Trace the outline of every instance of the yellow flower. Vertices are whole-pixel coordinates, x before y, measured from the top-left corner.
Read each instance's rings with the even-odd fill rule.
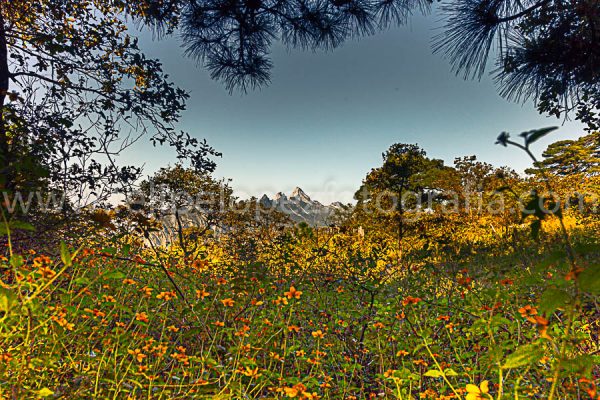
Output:
[[[482,381],[479,387],[473,384],[468,384],[466,387],[467,393],[466,400],[483,400],[493,398],[489,394],[489,382],[486,380]],[[485,397],[482,395],[488,395]]]

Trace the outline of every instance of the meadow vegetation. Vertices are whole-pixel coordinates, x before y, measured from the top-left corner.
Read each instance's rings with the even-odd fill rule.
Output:
[[[212,214],[211,229],[185,225],[168,234],[162,233],[155,200],[112,208],[89,208],[58,233],[63,241],[27,249],[32,237],[24,223],[5,221],[6,255],[1,260],[3,274],[0,301],[0,395],[4,398],[317,398],[480,399],[598,399],[599,359],[600,220],[595,207],[598,181],[596,159],[580,162],[580,170],[562,176],[541,163],[528,179],[467,157],[456,160],[454,168],[438,166],[444,182],[464,186],[457,207],[440,185],[416,185],[424,176],[412,169],[407,180],[423,195],[436,186],[436,197],[427,210],[390,208],[378,212],[371,207],[376,191],[327,228],[292,224],[276,211],[262,209],[256,201],[236,201],[237,209]],[[193,180],[184,168],[172,168],[163,193],[186,181],[222,194],[227,184],[208,178]],[[403,167],[403,152],[387,153],[377,173]],[[569,207],[548,205],[554,199],[577,193]],[[556,192],[553,198],[541,194],[549,183]],[[429,183],[432,162],[423,162]],[[510,193],[529,193],[521,201]],[[495,210],[500,196],[506,209]],[[407,155],[427,159],[424,151]],[[471,196],[471,207],[465,207],[465,198]],[[395,222],[403,223],[401,237]],[[162,170],[155,178],[164,177],[168,170]]]

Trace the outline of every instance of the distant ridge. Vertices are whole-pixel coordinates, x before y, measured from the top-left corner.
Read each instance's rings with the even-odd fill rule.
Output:
[[[341,202],[335,202],[328,206],[314,200],[300,187],[296,187],[289,196],[281,192],[274,195],[273,200],[265,194],[260,198],[259,202],[264,206],[268,208],[273,208],[288,215],[294,222],[304,222],[312,226],[324,226],[329,224],[331,218],[336,210],[345,208]]]

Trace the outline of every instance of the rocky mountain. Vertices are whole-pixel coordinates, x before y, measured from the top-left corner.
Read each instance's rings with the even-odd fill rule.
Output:
[[[324,205],[318,201],[311,199],[309,195],[297,186],[289,196],[279,191],[272,199],[265,194],[259,200],[262,205],[268,208],[273,208],[290,216],[291,219],[296,222],[305,222],[312,226],[321,226],[328,225],[332,216],[336,209],[342,209],[346,206],[339,202],[335,202],[330,205]]]

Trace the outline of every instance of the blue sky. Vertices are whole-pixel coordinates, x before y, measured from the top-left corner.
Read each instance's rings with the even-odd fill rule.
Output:
[[[271,195],[279,191],[289,192],[298,185],[313,197],[326,203],[338,200],[349,202],[368,170],[381,164],[381,153],[395,142],[418,143],[432,157],[444,159],[448,165],[458,156],[476,154],[480,160],[497,165],[508,165],[520,172],[530,164],[520,152],[494,145],[495,138],[503,129],[515,135],[523,131],[553,125],[560,125],[561,129],[535,145],[538,155],[552,141],[583,135],[583,125],[538,115],[531,102],[524,105],[508,102],[500,97],[490,76],[478,81],[465,81],[451,72],[450,65],[442,56],[431,54],[431,40],[438,26],[436,16],[414,16],[408,26],[395,28],[370,37],[348,42],[332,52],[289,50],[278,44],[273,47],[272,82],[269,86],[245,95],[228,93],[223,85],[210,79],[207,72],[193,60],[184,57],[178,37],[154,41],[149,33],[142,33],[140,39],[141,48],[150,56],[159,58],[175,83],[190,92],[188,107],[178,127],[199,138],[204,138],[224,155],[217,162],[216,176],[230,178],[236,193],[242,197]],[[173,152],[144,145],[136,148],[128,157],[135,162],[144,164],[147,174],[175,161]]]

